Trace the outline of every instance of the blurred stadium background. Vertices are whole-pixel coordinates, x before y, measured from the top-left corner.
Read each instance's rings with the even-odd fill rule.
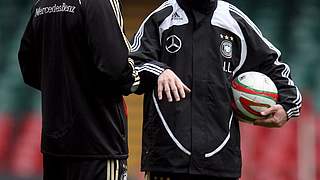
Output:
[[[291,66],[292,74],[295,80],[302,91],[304,98],[303,115],[298,119],[293,120],[281,129],[265,129],[242,124],[242,144],[244,165],[242,180],[320,180],[320,57],[320,0],[306,0],[302,1],[294,0],[228,0],[243,10],[255,21],[267,38],[271,40],[283,52],[283,60]],[[30,14],[31,1],[21,0],[0,0],[0,7],[0,180],[40,180],[42,171],[42,159],[39,148],[41,125],[39,93],[24,85],[22,81],[17,61],[17,52],[22,34]],[[129,135],[130,147],[129,170],[129,180],[142,180],[144,175],[139,172],[142,117],[142,97],[133,95],[126,98],[129,108]],[[127,36],[131,38],[145,16],[163,1],[160,0],[123,0]]]

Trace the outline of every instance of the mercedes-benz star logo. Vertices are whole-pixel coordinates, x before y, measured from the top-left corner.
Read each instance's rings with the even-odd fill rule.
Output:
[[[166,40],[166,49],[169,53],[173,54],[177,52],[181,49],[182,45],[182,42],[179,37],[175,35],[173,35],[169,36]]]

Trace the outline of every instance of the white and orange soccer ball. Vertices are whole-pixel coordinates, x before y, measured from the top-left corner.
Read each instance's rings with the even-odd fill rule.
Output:
[[[241,74],[232,81],[232,89],[234,101],[232,105],[235,112],[240,121],[251,122],[255,121],[255,120],[264,118],[260,113],[270,107],[276,104],[278,99],[278,91],[276,86],[270,78],[264,74],[257,72],[247,72],[242,74]]]

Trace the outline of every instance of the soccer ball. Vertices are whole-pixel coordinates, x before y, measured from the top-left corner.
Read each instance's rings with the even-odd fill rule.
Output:
[[[278,97],[278,92],[277,88],[274,83],[269,77],[264,74],[257,72],[247,72],[242,74],[241,74],[232,81],[232,89],[234,101],[232,105],[236,115],[240,121],[252,123],[256,120],[264,118],[260,113],[270,107],[276,104]]]

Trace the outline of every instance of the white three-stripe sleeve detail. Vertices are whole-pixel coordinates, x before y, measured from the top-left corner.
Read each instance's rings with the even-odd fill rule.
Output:
[[[135,70],[139,72],[139,73],[143,71],[147,71],[157,75],[159,76],[164,70],[164,69],[160,67],[150,63],[147,63],[143,64],[143,66],[137,67],[135,67]]]
[[[41,0],[37,0],[34,4],[35,5],[37,5],[40,1]]]
[[[121,32],[123,37],[123,39],[127,47],[129,52],[131,51],[131,46],[126,36],[123,31],[123,26],[121,25],[121,21],[123,21],[122,18],[121,12],[119,8],[118,6],[117,8],[117,4],[118,3],[114,2],[118,0],[109,0],[110,3],[114,12],[116,18]]]
[[[283,65],[285,68],[281,74],[284,77],[288,79],[288,84],[293,86],[294,85],[293,81],[289,78],[290,69],[288,65],[284,63],[279,62],[279,59],[281,55],[281,52],[273,45],[263,36],[261,32],[253,22],[243,13],[235,7],[231,5],[230,6],[230,11],[236,14],[246,21],[246,22],[256,33],[270,49],[276,52],[278,56],[275,62],[275,65]]]
[[[137,72],[140,73],[144,71],[147,71],[152,73],[156,75],[160,75],[162,73],[157,70],[151,67],[144,67],[140,69],[137,69]]]
[[[289,74],[290,76],[290,69],[288,65],[279,61],[280,55],[281,57],[281,52],[264,37],[261,32],[253,22],[243,13],[235,7],[231,5],[230,6],[230,11],[233,12],[245,20],[247,24],[251,27],[265,43],[270,49],[276,52],[278,56],[274,64],[278,66],[282,65],[285,67],[281,74],[282,76],[288,80],[288,85],[292,86],[296,86],[295,85],[291,78],[290,80]],[[301,106],[302,97],[297,87],[296,88],[296,98],[293,102],[296,106],[288,111],[288,116],[291,115],[290,113],[295,110],[299,109]]]
[[[138,71],[139,73],[143,71],[146,71],[154,74],[158,76],[160,76],[161,73],[160,73],[156,71],[154,71],[150,69],[144,68],[145,69],[141,69],[141,71]]]
[[[144,27],[146,23],[150,18],[152,15],[166,8],[167,7],[171,6],[170,5],[168,1],[165,2],[158,8],[154,11],[148,16],[147,17],[143,22],[140,27],[136,35],[135,35],[133,43],[131,47],[132,47],[131,52],[137,52],[141,45],[141,40],[143,36],[144,32]]]

